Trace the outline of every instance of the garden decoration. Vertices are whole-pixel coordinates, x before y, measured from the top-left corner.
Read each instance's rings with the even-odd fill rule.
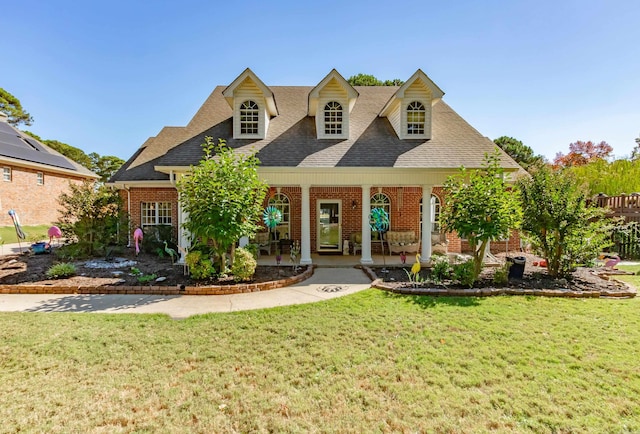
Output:
[[[48,230],[47,234],[50,238],[50,243],[49,241],[50,246],[52,244],[52,240],[54,237],[57,238],[57,241],[59,245],[59,240],[62,236],[62,233],[59,227],[55,226],[51,226]]]
[[[606,260],[603,267],[613,269],[621,260],[619,256],[614,254],[603,254],[598,257],[599,260]]]
[[[387,212],[382,208],[375,208],[371,210],[370,217],[370,226],[373,231],[377,231],[380,235],[379,237],[380,241],[383,260],[383,268],[381,272],[385,273],[389,272],[386,269],[386,261],[384,252],[384,248],[383,233],[389,229],[389,217]]]
[[[172,266],[174,263],[174,257],[175,259],[178,255],[176,251],[168,246],[166,239],[164,242],[164,251],[170,256],[172,261]]]
[[[26,239],[26,235],[22,229],[20,223],[17,213],[12,209],[11,208],[8,212],[8,213],[12,219],[18,240],[19,247],[20,253],[22,253],[20,240],[22,240]]]
[[[401,252],[400,255],[401,263],[404,264],[406,263],[406,254],[405,252]]]
[[[418,254],[416,254],[416,261],[413,265],[411,269],[411,273],[413,276],[414,280],[415,280],[419,273],[421,269],[421,256],[418,252]]]
[[[133,239],[134,237],[135,246],[136,256],[139,254],[140,250],[140,244],[142,241],[144,237],[143,231],[138,227],[134,232]]]
[[[297,263],[297,259],[300,252],[300,244],[298,240],[295,240],[290,249],[290,256],[291,260],[294,265],[294,272],[297,271],[298,266]]]
[[[265,225],[269,231],[269,240],[271,240],[271,231],[276,228],[277,225],[281,222],[282,218],[282,214],[280,210],[273,206],[268,206],[263,213],[263,221]]]

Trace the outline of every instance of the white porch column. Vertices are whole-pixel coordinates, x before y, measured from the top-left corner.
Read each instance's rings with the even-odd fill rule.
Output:
[[[421,251],[422,260],[427,261],[431,256],[432,247],[431,244],[431,230],[432,226],[431,215],[431,197],[433,186],[431,185],[422,185],[422,211],[421,234],[422,232],[421,242],[422,246]]]
[[[178,246],[188,251],[191,245],[190,240],[190,232],[183,228],[183,224],[188,220],[188,213],[184,210],[182,206],[179,197],[178,202]],[[177,263],[184,264],[185,260],[185,255],[181,254],[179,259]]]
[[[361,201],[362,205],[361,220],[361,227],[362,245],[361,258],[360,262],[363,264],[374,264],[371,255],[371,239],[370,216],[370,193],[371,185],[361,185],[362,192]]]
[[[310,236],[311,232],[310,228],[311,224],[310,219],[310,185],[301,185],[301,253],[300,264],[305,265],[312,264],[310,244]]]

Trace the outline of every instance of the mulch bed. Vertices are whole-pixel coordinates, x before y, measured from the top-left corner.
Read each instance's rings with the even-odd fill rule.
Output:
[[[46,276],[47,270],[54,264],[62,261],[54,254],[39,254],[27,253],[20,255],[9,255],[0,257],[0,285],[30,284],[68,286],[138,286],[142,285],[155,286],[168,286],[172,287],[181,286],[235,285],[237,283],[230,277],[200,281],[195,280],[184,274],[184,267],[180,264],[172,264],[171,259],[167,257],[161,258],[155,255],[142,252],[136,257],[131,250],[127,252],[119,258],[124,266],[116,268],[92,268],[86,263],[97,260],[102,260],[106,258],[96,258],[89,260],[67,261],[73,263],[76,267],[76,276],[62,279],[52,280]],[[291,265],[284,265],[280,267],[272,266],[258,266],[252,279],[243,283],[250,284],[276,281],[299,275],[305,271],[307,267],[299,267],[296,271]],[[139,276],[155,275],[157,277],[147,282],[140,282]],[[132,268],[139,270],[139,274],[134,273]],[[135,261],[135,265],[128,262]],[[161,278],[159,282],[155,280]]]
[[[518,253],[509,256],[524,256],[526,260],[524,274],[522,279],[512,278],[506,284],[498,285],[492,280],[496,268],[486,267],[472,289],[447,280],[439,284],[428,282],[410,283],[406,272],[410,270],[411,264],[404,267],[389,267],[383,272],[383,267],[369,267],[373,274],[371,278],[378,279],[375,283],[376,287],[398,293],[444,295],[487,295],[516,294],[558,296],[573,296],[596,297],[602,296],[619,297],[635,297],[636,291],[623,282],[619,281],[614,278],[616,274],[627,274],[613,270],[607,270],[603,268],[578,268],[566,278],[554,278],[548,275],[546,268],[532,265],[541,259],[532,254]],[[504,261],[505,253],[496,255],[500,260]],[[422,271],[421,276],[427,276],[429,271]]]

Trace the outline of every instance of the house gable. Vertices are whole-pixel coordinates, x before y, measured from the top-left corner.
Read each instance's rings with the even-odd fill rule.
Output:
[[[432,136],[432,108],[442,97],[445,93],[423,72],[418,69],[398,90],[387,103],[379,114],[382,117],[387,117],[397,135],[401,139],[415,139],[430,140]]]
[[[278,115],[278,112],[273,92],[248,68],[233,81],[222,93],[225,99],[233,111],[233,137],[237,139],[264,139],[267,134],[271,118]]]
[[[309,94],[308,111],[308,116],[315,116],[316,135],[318,139],[349,139],[350,115],[352,111],[359,94],[334,68],[317,86],[313,88]]]

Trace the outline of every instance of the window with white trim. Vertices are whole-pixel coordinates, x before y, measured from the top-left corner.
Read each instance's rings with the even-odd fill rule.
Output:
[[[280,223],[276,226],[275,230],[278,239],[291,239],[290,224],[290,201],[287,195],[280,193],[276,193],[273,197],[269,199],[269,206],[273,206],[281,212],[282,217]]]
[[[381,208],[387,213],[389,220],[389,226],[388,231],[391,227],[391,202],[389,196],[383,193],[376,193],[371,197],[370,202],[370,209],[372,210],[375,208]],[[377,231],[371,231],[372,239],[379,239]]]
[[[37,185],[44,185],[44,173],[42,172],[37,172]]]
[[[421,102],[417,101],[412,101],[407,107],[407,135],[425,135],[425,127],[426,111],[424,106]]]
[[[11,169],[10,167],[3,167],[3,181],[10,182],[11,182],[12,178],[12,174]]]
[[[171,225],[172,223],[172,206],[171,202],[141,202],[141,222],[142,226]]]
[[[256,102],[249,100],[242,103],[240,107],[240,133],[243,135],[258,135],[259,119],[259,108]]]
[[[324,110],[324,131],[326,135],[341,135],[343,130],[343,112],[342,105],[335,101],[331,101],[325,105]]]

